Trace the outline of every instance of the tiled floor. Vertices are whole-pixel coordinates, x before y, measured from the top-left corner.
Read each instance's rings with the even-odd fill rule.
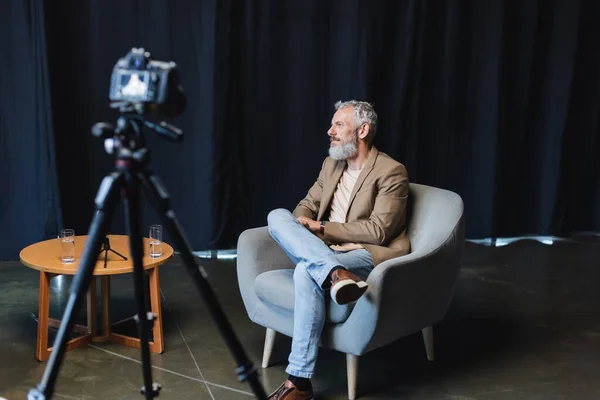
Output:
[[[358,394],[361,399],[600,399],[600,241],[589,240],[577,242],[559,242],[549,246],[533,241],[521,241],[502,247],[490,247],[467,243],[461,277],[450,309],[444,321],[435,327],[436,362],[427,363],[420,334],[411,335],[361,357],[359,365]],[[249,385],[237,381],[234,361],[198,293],[178,260],[174,260],[160,269],[166,352],[152,356],[153,380],[162,384],[160,399],[248,399],[253,397]],[[24,399],[28,390],[40,381],[46,365],[35,360],[38,273],[15,262],[1,262],[0,270],[0,395],[9,399]],[[108,344],[96,344],[67,353],[57,381],[55,399],[141,399],[142,375],[139,350]],[[291,339],[278,335],[270,369],[260,369],[265,330],[249,321],[239,295],[234,260],[198,259],[205,267],[211,283],[249,357],[259,367],[261,382],[269,393],[287,377],[284,370]],[[314,385],[316,399],[343,399],[347,397],[344,354],[321,350]],[[131,276],[119,276],[112,281],[112,316],[115,321],[133,314],[135,309]],[[71,279],[53,280],[51,316],[60,318]]]

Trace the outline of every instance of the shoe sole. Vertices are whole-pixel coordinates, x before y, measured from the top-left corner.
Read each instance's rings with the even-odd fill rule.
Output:
[[[350,279],[346,279],[339,282],[334,285],[331,289],[330,293],[332,298],[336,303],[340,305],[344,305],[358,300],[367,290],[368,286],[365,281],[356,282]]]

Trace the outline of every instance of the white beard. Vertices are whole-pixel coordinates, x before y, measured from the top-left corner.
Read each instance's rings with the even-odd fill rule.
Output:
[[[352,140],[348,142],[343,142],[336,146],[330,146],[329,150],[329,154],[332,159],[339,161],[348,159],[356,156],[358,151],[356,140]]]

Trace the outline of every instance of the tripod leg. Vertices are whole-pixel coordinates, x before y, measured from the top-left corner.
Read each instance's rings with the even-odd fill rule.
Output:
[[[145,193],[161,218],[175,247],[180,253],[181,258],[204,300],[238,366],[236,370],[240,381],[248,381],[256,397],[262,400],[268,398],[258,378],[257,370],[247,356],[241,344],[235,334],[225,314],[220,306],[217,298],[207,280],[205,271],[201,266],[197,266],[190,247],[181,229],[174,212],[170,207],[169,195],[157,176],[149,173],[140,173],[140,178],[144,183]]]
[[[144,280],[144,273],[142,261],[143,255],[143,241],[139,225],[139,178],[133,174],[128,174],[126,178],[125,201],[125,211],[130,243],[130,252],[132,257],[134,268],[133,274],[137,307],[137,321],[141,347],[142,365],[144,385],[142,392],[147,400],[150,400],[157,396],[160,389],[160,385],[152,383],[152,376],[149,343],[148,339],[151,325],[155,319],[151,312],[146,313],[146,306],[148,297]]]
[[[124,256],[118,252],[110,248],[107,250],[115,254],[120,257],[124,260],[127,260],[127,257]]]
[[[114,173],[104,178],[96,196],[96,212],[90,226],[87,241],[83,251],[78,269],[71,286],[69,296],[49,360],[44,372],[41,383],[35,389],[31,389],[28,394],[28,400],[51,398],[68,339],[67,333],[72,331],[76,316],[80,308],[82,299],[84,299],[93,277],[94,268],[97,260],[98,250],[109,227],[117,204],[122,175],[118,173]]]

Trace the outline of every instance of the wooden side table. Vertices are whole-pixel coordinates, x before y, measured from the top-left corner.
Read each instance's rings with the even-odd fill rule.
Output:
[[[136,348],[141,348],[140,339],[111,332],[110,309],[110,275],[133,273],[133,262],[129,249],[129,237],[125,235],[108,235],[110,247],[127,258],[126,261],[109,251],[106,268],[104,268],[104,252],[96,263],[87,297],[87,326],[74,325],[74,331],[83,335],[68,342],[66,352],[92,342],[103,342],[108,341]],[[49,318],[50,294],[50,279],[60,275],[76,275],[82,253],[88,236],[75,236],[75,263],[64,265],[61,261],[61,239],[52,239],[33,244],[20,251],[20,260],[24,265],[40,271],[37,347],[36,352],[36,360],[43,361],[48,359],[53,347],[48,347],[48,327],[59,327],[61,321]],[[151,312],[157,315],[153,328],[153,341],[149,341],[150,352],[162,353],[164,349],[158,266],[170,260],[173,255],[173,248],[163,241],[163,255],[159,258],[149,258],[150,238],[143,238],[144,248],[143,267],[149,278],[149,288]],[[102,315],[101,334],[98,334],[96,302],[96,275],[101,278],[101,299]]]

